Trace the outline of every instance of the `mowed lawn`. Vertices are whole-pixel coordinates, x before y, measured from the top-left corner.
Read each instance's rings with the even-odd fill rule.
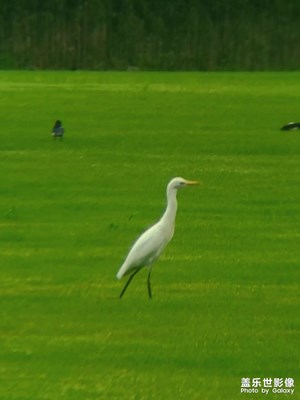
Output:
[[[299,264],[300,160],[300,131],[282,132],[279,127],[290,121],[300,121],[300,73],[175,73],[29,72],[0,72],[0,252],[0,400],[7,400],[148,400],[156,399],[209,400],[262,399],[261,395],[240,394],[242,378],[294,378],[295,384],[294,400],[299,398],[300,268]],[[186,188],[178,193],[179,204],[175,236],[152,271],[153,300],[147,299],[146,270],[141,271],[133,280],[122,300],[118,298],[125,281],[117,281],[115,275],[133,241],[147,227],[159,218],[164,209],[166,183],[175,176],[201,180],[202,186]],[[66,133],[62,141],[52,139],[50,132],[56,118],[63,121]],[[265,398],[283,399],[287,396],[270,393]]]

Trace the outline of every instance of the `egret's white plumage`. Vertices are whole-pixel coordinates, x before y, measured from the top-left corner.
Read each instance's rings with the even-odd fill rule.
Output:
[[[150,277],[152,264],[160,255],[168,243],[172,238],[174,233],[176,213],[177,211],[177,197],[176,199],[177,190],[186,186],[198,184],[196,181],[189,181],[178,176],[170,181],[167,187],[167,206],[163,215],[159,221],[142,234],[134,244],[117,274],[117,278],[120,279],[126,275],[131,274],[120,296],[121,298],[130,282],[136,273],[143,267],[149,267],[148,280],[147,279],[149,296],[151,299],[151,292]]]

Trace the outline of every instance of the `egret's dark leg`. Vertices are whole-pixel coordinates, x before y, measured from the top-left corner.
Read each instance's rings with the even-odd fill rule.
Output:
[[[122,291],[119,297],[120,297],[121,299],[124,294],[128,286],[133,278],[139,270],[138,268],[137,270],[132,273],[129,278]]]
[[[150,279],[151,275],[152,268],[150,268],[149,271],[147,281],[148,290],[148,294],[150,299],[152,298],[151,285]]]

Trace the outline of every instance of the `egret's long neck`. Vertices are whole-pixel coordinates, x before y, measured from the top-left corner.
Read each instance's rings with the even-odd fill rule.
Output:
[[[175,221],[177,209],[177,200],[176,198],[177,190],[173,188],[168,188],[167,191],[167,207],[164,214],[163,215],[162,219],[163,219],[168,223],[173,225]]]

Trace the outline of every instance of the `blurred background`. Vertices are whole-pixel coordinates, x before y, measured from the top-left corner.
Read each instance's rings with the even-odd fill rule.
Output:
[[[148,70],[295,70],[300,67],[300,23],[300,0],[136,0],[50,0],[0,0],[0,69],[29,69]]]

